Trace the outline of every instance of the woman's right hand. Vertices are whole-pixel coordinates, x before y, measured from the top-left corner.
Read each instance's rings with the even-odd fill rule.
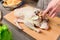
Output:
[[[53,18],[57,13],[56,12],[60,12],[60,0],[51,0],[51,2],[48,4],[47,8],[44,10],[44,12],[43,12],[43,16],[45,16],[48,13],[48,15]],[[48,12],[49,12],[49,13]]]

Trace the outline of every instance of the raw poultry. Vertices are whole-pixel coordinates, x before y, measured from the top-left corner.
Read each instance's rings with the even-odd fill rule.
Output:
[[[27,7],[23,7],[19,9],[15,9],[14,12],[15,17],[16,15],[16,19],[14,21],[18,23],[18,22],[22,22],[28,27],[31,29],[36,31],[37,32],[41,32],[41,30],[36,28],[37,27],[41,28],[42,29],[48,30],[49,28],[48,23],[48,19],[45,15],[45,17],[42,16],[42,11],[40,9],[28,6],[29,7],[25,6]],[[36,27],[35,28],[35,26],[36,26]]]

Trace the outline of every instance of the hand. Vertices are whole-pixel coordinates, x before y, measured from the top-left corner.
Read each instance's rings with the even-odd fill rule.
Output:
[[[46,8],[46,10],[44,10],[44,12],[43,12],[43,16],[46,15],[48,13],[48,14],[50,17],[54,17],[57,14],[56,12],[59,12],[60,11],[60,0],[51,0],[51,2],[48,4],[48,7]],[[48,12],[49,12],[49,13]]]

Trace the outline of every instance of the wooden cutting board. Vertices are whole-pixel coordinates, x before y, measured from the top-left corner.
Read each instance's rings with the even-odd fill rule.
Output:
[[[41,28],[42,33],[38,33],[30,29],[25,25],[23,23],[19,23],[21,27],[22,27],[24,32],[28,34],[32,37],[36,39],[37,40],[57,40],[57,39],[60,34],[60,18],[56,17],[54,18],[49,18],[50,20],[50,24],[49,22],[50,28],[50,30],[42,30]],[[7,15],[4,16],[4,18],[12,24],[16,26],[17,27],[15,23],[14,24],[14,20],[16,17],[14,15],[13,10],[12,12],[7,14]]]

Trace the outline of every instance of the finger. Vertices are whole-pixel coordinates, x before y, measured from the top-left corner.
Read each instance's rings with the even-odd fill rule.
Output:
[[[49,14],[50,17],[56,10],[58,8],[57,7],[53,8],[53,9]]]
[[[54,15],[51,16],[51,18],[54,18],[56,14],[56,12],[52,14]]]
[[[42,15],[44,16],[46,14],[51,10],[51,7],[47,7],[47,8],[43,13]]]

